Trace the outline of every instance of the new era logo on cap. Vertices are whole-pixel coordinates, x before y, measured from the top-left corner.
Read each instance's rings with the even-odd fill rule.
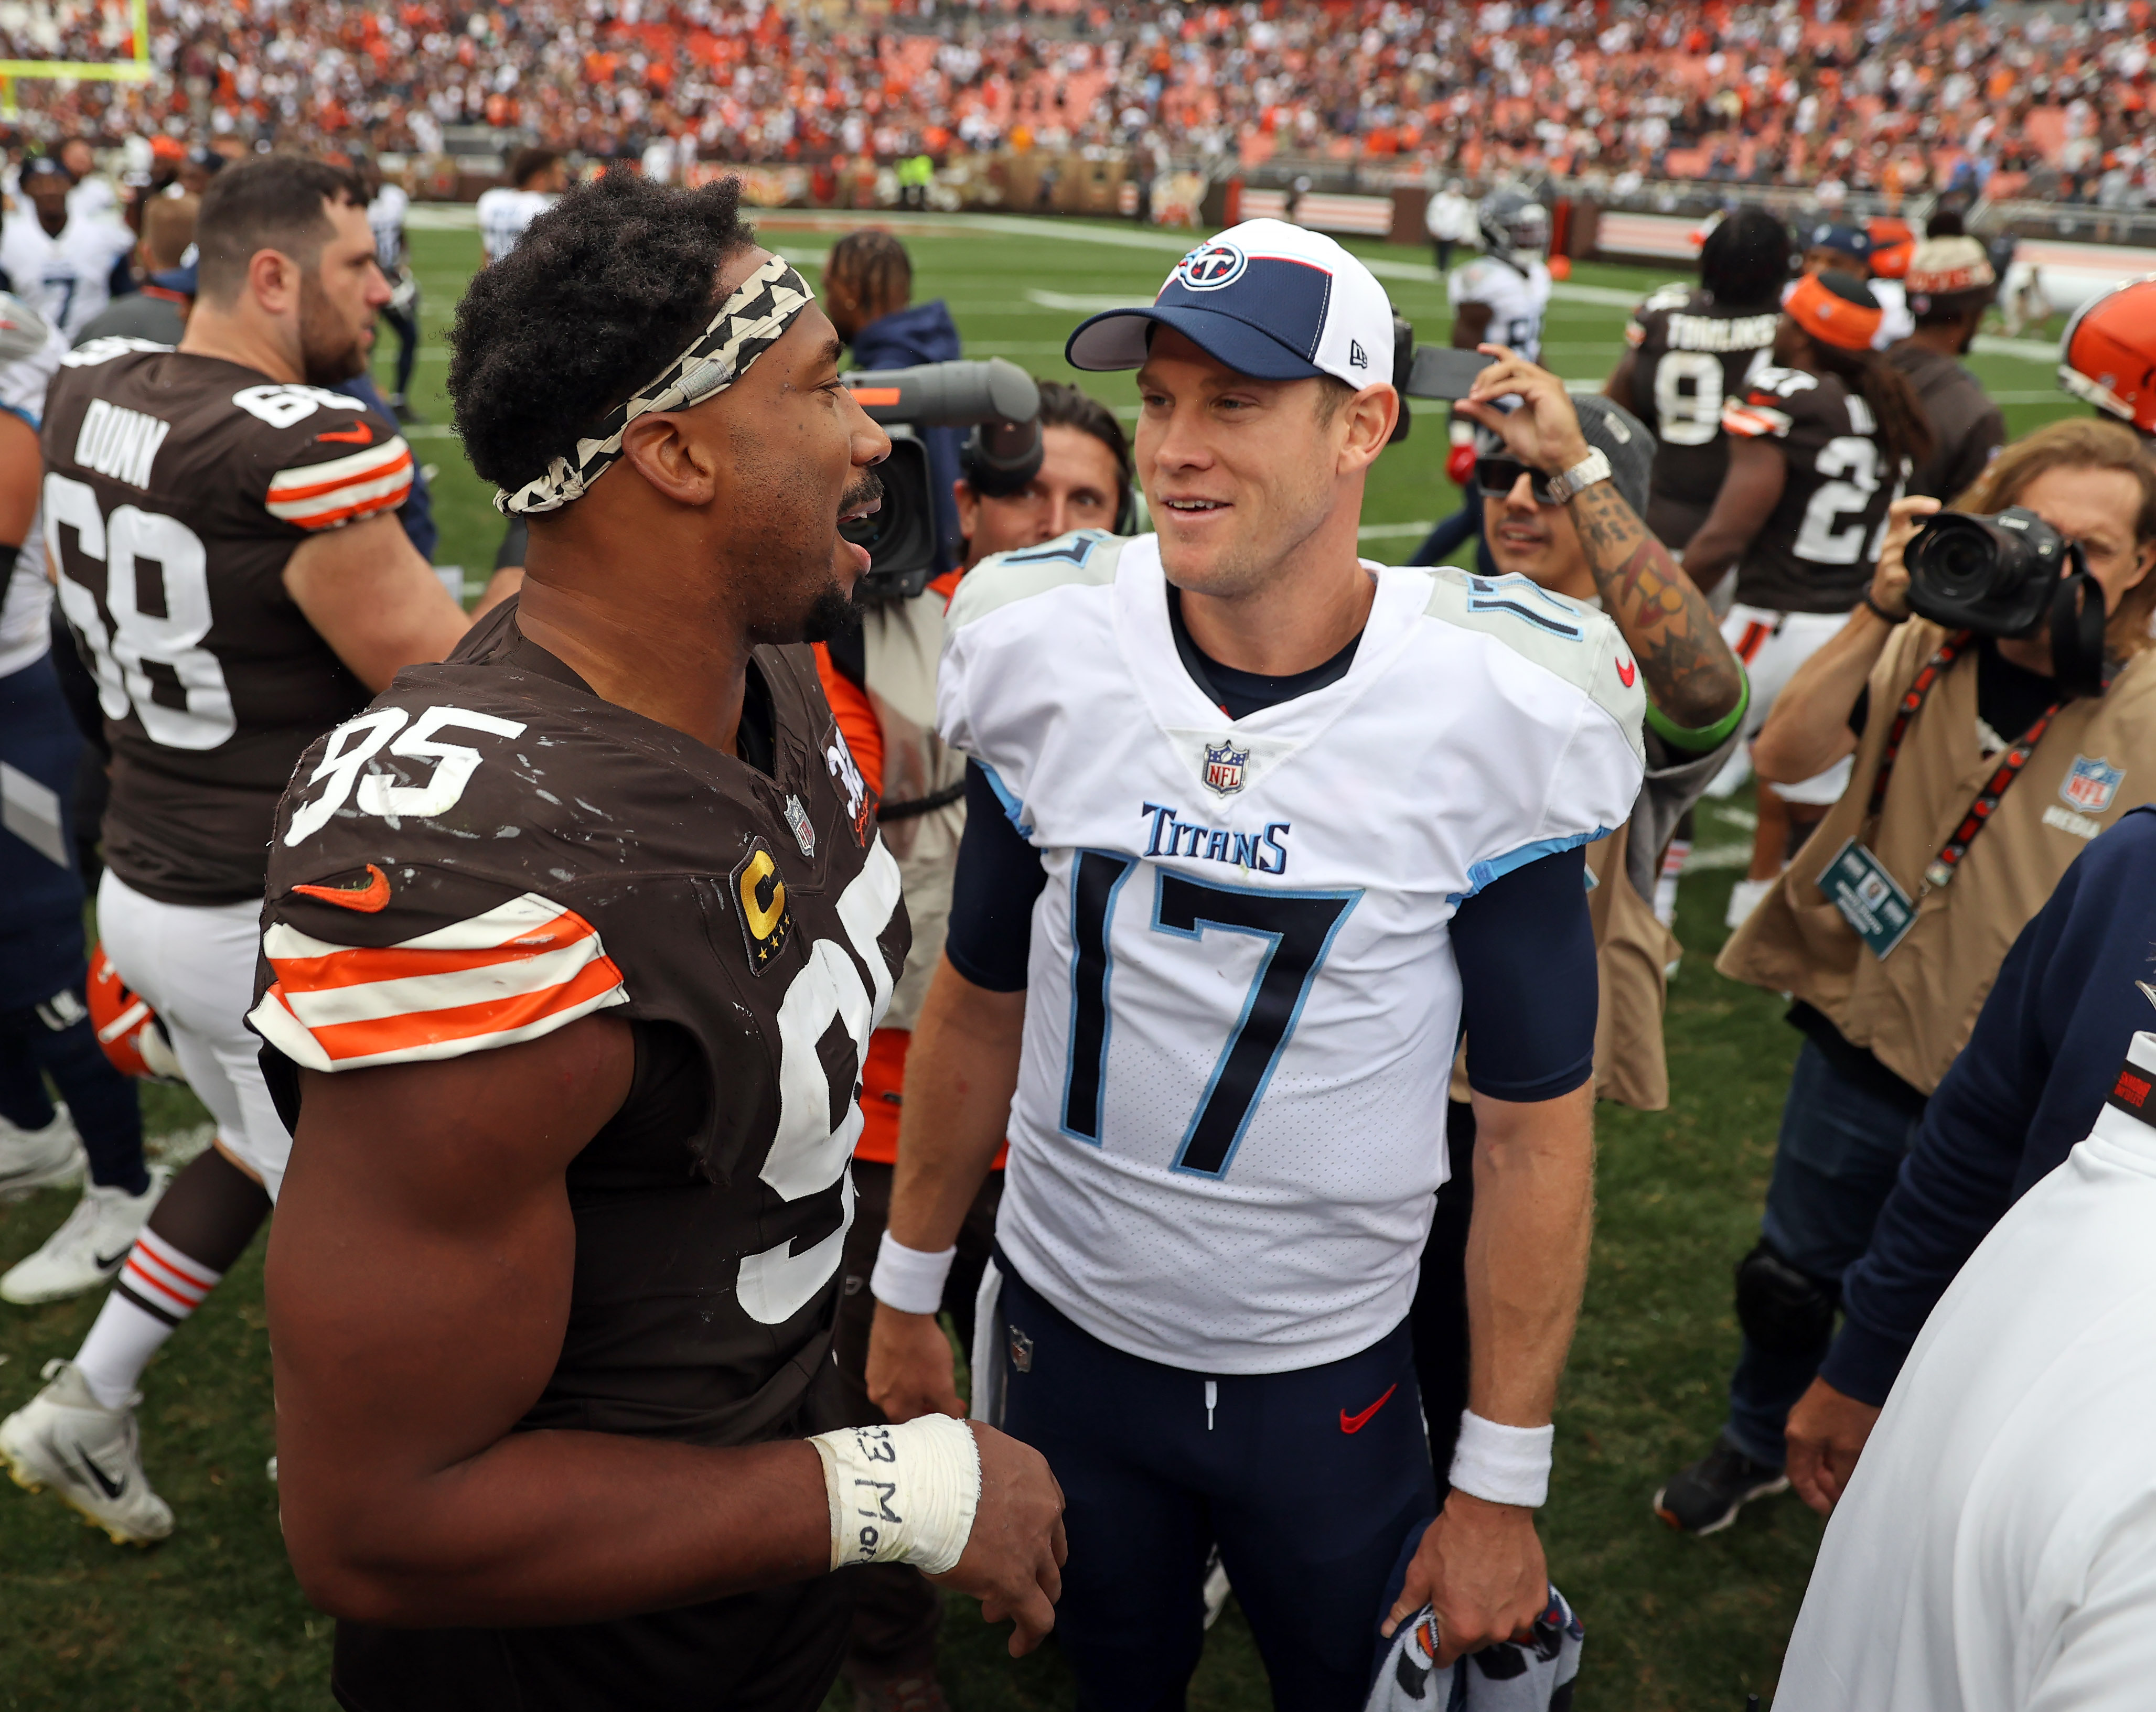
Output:
[[[1169,327],[1233,370],[1259,379],[1291,380],[1331,374],[1358,389],[1391,376],[1394,355],[1390,302],[1366,266],[1332,239],[1284,222],[1267,219],[1245,222],[1198,246],[1178,260],[1151,307],[1111,310],[1085,320],[1072,335],[1065,351],[1073,367],[1096,372],[1142,366],[1158,327]]]

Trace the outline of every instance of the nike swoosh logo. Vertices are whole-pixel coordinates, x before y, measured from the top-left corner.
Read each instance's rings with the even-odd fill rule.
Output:
[[[1397,1381],[1363,1411],[1352,1416],[1342,1408],[1340,1417],[1341,1429],[1345,1435],[1357,1433],[1378,1412],[1397,1391]]]
[[[344,443],[364,446],[372,444],[373,438],[371,428],[363,421],[356,423],[351,429],[322,432],[316,437],[317,443]]]
[[[1632,661],[1620,659],[1617,663],[1616,669],[1622,684],[1628,689],[1633,686],[1637,670]]]
[[[116,1483],[77,1442],[74,1448],[77,1460],[108,1499],[117,1500],[125,1493],[126,1484],[125,1474]]]
[[[385,874],[377,866],[370,863],[365,867],[370,881],[362,887],[337,887],[313,884],[295,884],[290,889],[293,892],[362,913],[378,913],[388,905],[392,893]]]
[[[110,1256],[99,1253],[94,1254],[94,1263],[100,1271],[108,1271],[120,1265],[125,1259],[132,1248],[131,1244]]]

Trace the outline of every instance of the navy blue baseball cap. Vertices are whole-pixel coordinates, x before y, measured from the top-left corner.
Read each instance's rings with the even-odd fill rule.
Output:
[[[1875,246],[1869,234],[1860,228],[1842,223],[1820,223],[1809,229],[1805,240],[1806,249],[1826,249],[1868,264]]]
[[[1177,263],[1152,305],[1108,310],[1082,322],[1066,343],[1066,360],[1076,369],[1099,372],[1142,367],[1154,327],[1169,325],[1235,372],[1258,379],[1292,380],[1332,375],[1358,389],[1393,379],[1393,315],[1387,296],[1365,264],[1331,238],[1282,221],[1260,219],[1241,223],[1190,250]]]

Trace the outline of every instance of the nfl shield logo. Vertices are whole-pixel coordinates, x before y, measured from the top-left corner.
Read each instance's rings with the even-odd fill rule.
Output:
[[[1245,782],[1245,771],[1250,751],[1247,749],[1236,749],[1228,741],[1219,746],[1206,747],[1204,782],[1210,789],[1224,796],[1235,793],[1243,788]]]
[[[804,858],[813,858],[815,846],[815,833],[808,812],[798,795],[789,795],[784,806],[785,817]]]
[[[2061,799],[2070,807],[2087,814],[2101,814],[2108,808],[2123,777],[2123,770],[2112,766],[2104,758],[2088,758],[2077,755],[2059,790]]]

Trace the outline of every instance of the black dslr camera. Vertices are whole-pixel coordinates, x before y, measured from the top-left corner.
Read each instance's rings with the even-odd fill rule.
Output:
[[[1039,473],[1043,454],[1039,388],[1032,377],[1005,359],[958,360],[891,371],[855,371],[840,377],[868,415],[891,433],[892,454],[877,472],[886,491],[880,510],[840,531],[846,539],[870,551],[872,564],[860,582],[860,597],[872,602],[910,598],[924,587],[937,561],[937,500],[926,445],[914,431],[923,427],[975,427],[964,455],[964,474],[976,490],[998,497],[1022,493]]]
[[[1993,516],[1939,512],[1925,520],[1903,556],[1910,578],[1907,600],[1912,611],[1945,627],[1996,638],[2027,638],[2049,625],[2054,671],[2062,687],[2076,695],[2100,693],[2102,681],[2105,607],[2102,592],[2089,574],[2082,550],[2032,511],[2017,505]]]

